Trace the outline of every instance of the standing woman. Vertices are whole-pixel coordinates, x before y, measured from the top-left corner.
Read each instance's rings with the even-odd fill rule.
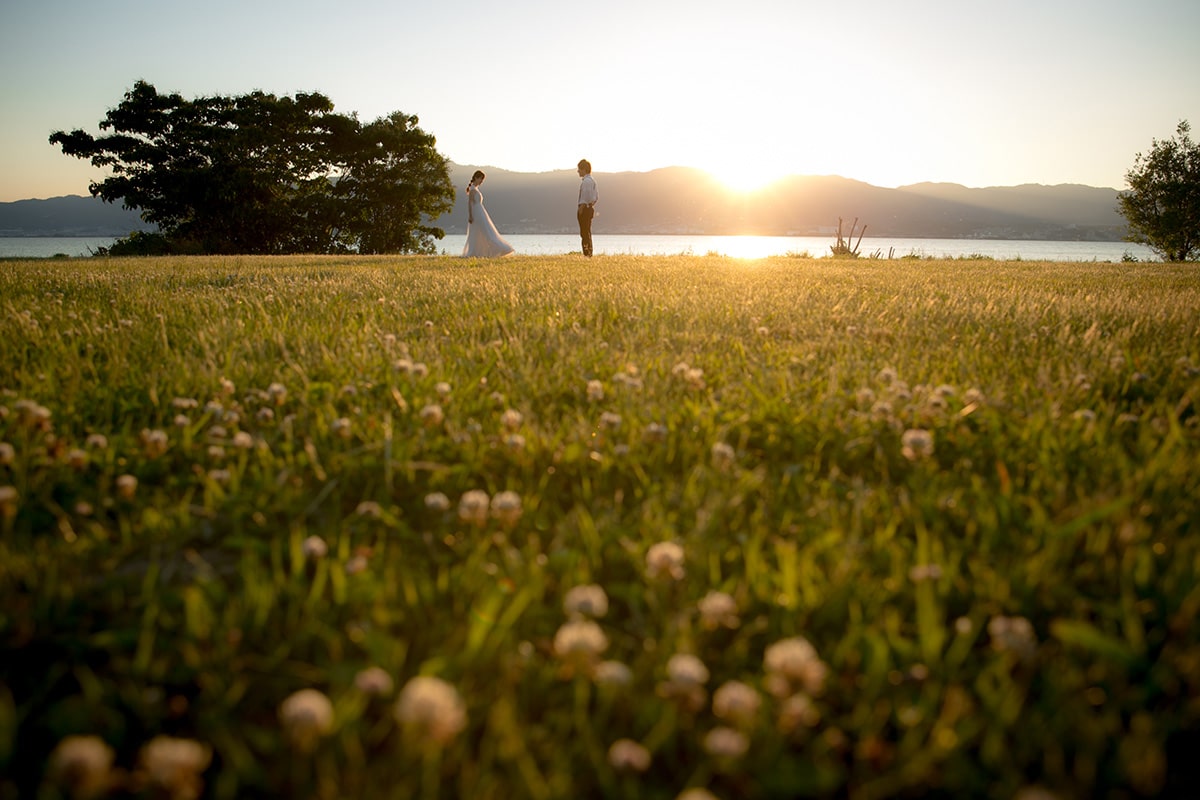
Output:
[[[514,248],[500,235],[484,207],[482,195],[479,188],[485,178],[485,172],[476,170],[466,190],[468,197],[468,225],[466,241],[462,256],[467,257],[497,257],[509,255],[514,252]]]

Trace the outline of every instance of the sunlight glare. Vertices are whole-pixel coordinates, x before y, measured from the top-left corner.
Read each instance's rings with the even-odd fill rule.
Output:
[[[783,171],[779,165],[765,158],[758,158],[748,155],[740,158],[736,157],[723,164],[710,166],[707,171],[719,182],[729,190],[740,193],[749,193],[760,189],[784,177]]]

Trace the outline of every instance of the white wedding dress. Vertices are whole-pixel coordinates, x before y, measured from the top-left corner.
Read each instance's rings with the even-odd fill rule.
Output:
[[[469,212],[469,221],[465,246],[462,255],[466,257],[497,257],[509,255],[514,252],[514,248],[500,235],[484,207],[482,194],[477,186],[472,186],[468,192]]]

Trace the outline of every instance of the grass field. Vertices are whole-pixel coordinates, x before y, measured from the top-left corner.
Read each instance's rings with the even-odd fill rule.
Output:
[[[478,262],[443,257],[12,261],[0,263],[0,796],[642,798],[1182,796],[1199,785],[1200,695],[1200,271],[1195,266],[1035,263],[561,256]]]

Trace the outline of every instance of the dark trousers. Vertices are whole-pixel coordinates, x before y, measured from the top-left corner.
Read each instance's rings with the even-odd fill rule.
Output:
[[[579,205],[577,212],[577,217],[579,225],[582,249],[583,254],[589,257],[593,255],[593,247],[591,231],[591,226],[594,215],[594,210],[591,206],[585,205]]]

